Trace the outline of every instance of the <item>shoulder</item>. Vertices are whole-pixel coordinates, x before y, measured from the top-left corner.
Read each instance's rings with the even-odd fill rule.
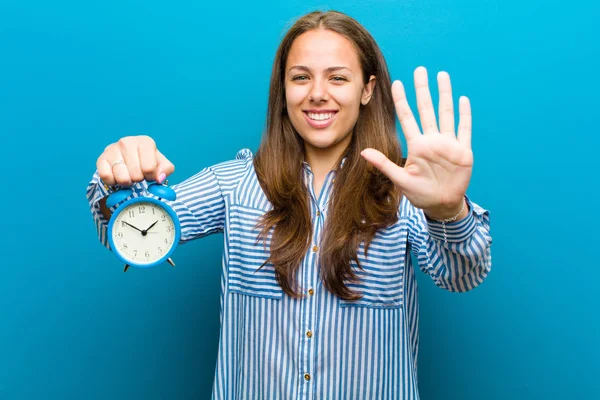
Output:
[[[260,183],[254,167],[254,155],[249,149],[245,148],[238,151],[234,160],[224,162],[211,167],[219,183],[223,193],[230,203],[242,207],[246,207],[264,211],[268,211],[272,207],[265,194]]]
[[[234,159],[228,160],[212,166],[210,169],[214,172],[217,177],[222,178],[229,176],[234,176],[242,174],[252,168],[254,155],[250,149],[245,148],[238,151]]]
[[[244,198],[248,197],[252,198],[252,203],[256,202],[258,198],[264,197],[257,179],[253,164],[254,156],[251,150],[245,148],[238,151],[234,159],[220,163],[210,167],[218,182],[224,196],[227,197],[232,196],[230,200],[234,203],[241,201],[240,197]]]

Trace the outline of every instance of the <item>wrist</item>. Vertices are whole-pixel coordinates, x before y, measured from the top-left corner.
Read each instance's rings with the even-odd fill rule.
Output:
[[[463,219],[467,216],[470,210],[466,201],[463,195],[463,201],[457,205],[441,207],[423,210],[426,216],[430,219],[438,221],[452,220],[451,222],[459,221]]]

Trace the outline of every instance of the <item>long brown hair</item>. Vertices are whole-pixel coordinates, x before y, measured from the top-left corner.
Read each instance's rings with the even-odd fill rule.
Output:
[[[269,262],[273,263],[280,286],[290,296],[299,298],[296,276],[297,270],[311,243],[312,229],[308,191],[304,184],[302,167],[304,150],[303,141],[292,125],[285,106],[285,67],[289,51],[294,40],[304,32],[321,29],[331,30],[349,39],[357,51],[363,74],[363,83],[367,83],[371,75],[376,75],[376,83],[372,97],[367,105],[361,106],[350,144],[343,155],[346,159],[340,169],[340,159],[321,246],[321,274],[324,285],[329,291],[344,299],[351,300],[362,297],[347,286],[347,282],[356,282],[357,277],[350,264],[353,259],[360,268],[357,252],[359,244],[364,241],[366,254],[370,243],[377,231],[396,222],[401,195],[390,180],[370,165],[359,153],[368,147],[377,149],[398,165],[402,162],[401,150],[396,133],[394,105],[391,92],[391,82],[384,57],[372,36],[356,21],[347,15],[334,11],[309,13],[297,20],[283,38],[275,57],[271,77],[266,130],[253,163],[260,183],[273,208],[264,215],[258,225],[262,228],[258,238],[265,239],[272,232]]]

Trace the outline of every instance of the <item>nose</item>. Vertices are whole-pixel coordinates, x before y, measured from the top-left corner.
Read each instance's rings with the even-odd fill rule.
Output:
[[[327,101],[328,99],[327,87],[325,83],[324,83],[319,80],[315,79],[313,82],[309,95],[309,100],[316,103],[321,102]]]

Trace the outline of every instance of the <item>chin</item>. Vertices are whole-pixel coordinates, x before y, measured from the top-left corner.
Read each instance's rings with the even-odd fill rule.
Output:
[[[305,143],[313,147],[321,149],[325,149],[333,146],[337,143],[334,138],[324,137],[322,136],[329,136],[321,134],[316,134],[302,135]]]
[[[302,131],[298,130],[297,131],[299,135],[303,140],[305,144],[315,149],[322,150],[334,149],[347,139],[347,135],[340,134],[338,129],[334,126],[330,126],[325,129],[318,129],[302,124]]]
[[[305,143],[316,149],[323,150],[333,149],[340,145],[343,140],[336,140],[332,139],[330,140],[305,140]]]

